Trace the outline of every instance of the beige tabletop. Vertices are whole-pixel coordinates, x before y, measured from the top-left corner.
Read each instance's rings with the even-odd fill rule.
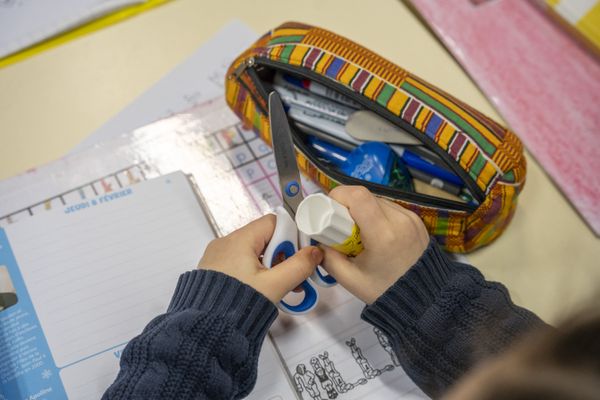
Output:
[[[309,0],[305,2],[276,0],[221,0],[217,1],[177,0],[150,12],[41,54],[20,63],[0,70],[0,180],[35,166],[61,157],[192,53],[225,24],[236,17],[260,34],[284,21],[294,20],[321,26],[359,42],[497,119],[502,120],[483,95],[436,39],[399,0],[380,0],[368,3],[377,12],[362,12],[365,2],[356,0]],[[515,218],[503,236],[491,245],[470,255],[469,260],[483,271],[487,278],[506,283],[516,303],[531,309],[553,324],[599,295],[600,287],[600,242],[549,179],[533,158],[528,154],[528,177]]]

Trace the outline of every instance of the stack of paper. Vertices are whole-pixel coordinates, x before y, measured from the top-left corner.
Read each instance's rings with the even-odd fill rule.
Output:
[[[25,58],[43,50],[104,27],[134,15],[161,4],[169,0],[55,0],[51,1],[37,0],[0,0],[0,67],[7,65]]]

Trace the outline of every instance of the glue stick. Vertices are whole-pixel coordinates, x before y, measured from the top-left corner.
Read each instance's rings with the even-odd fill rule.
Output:
[[[333,248],[349,256],[355,256],[361,252],[363,248],[359,233],[359,229],[350,215],[348,209],[336,201],[324,194],[318,193],[306,197],[299,205],[296,214],[295,220],[298,230],[316,241]]]

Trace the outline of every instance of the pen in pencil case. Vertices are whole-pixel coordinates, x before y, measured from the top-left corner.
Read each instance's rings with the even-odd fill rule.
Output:
[[[307,91],[317,95],[337,102],[344,105],[357,109],[361,108],[362,106],[348,97],[336,91],[318,83],[306,79],[298,78],[285,74],[278,73],[275,74],[274,80],[274,84],[290,89],[294,88]]]
[[[296,90],[291,90],[282,86],[274,85],[274,88],[280,96],[283,102],[288,106],[297,106],[311,111],[320,113],[327,116],[342,125],[342,126],[354,111],[353,109],[325,98],[318,96],[311,96],[300,91]]]

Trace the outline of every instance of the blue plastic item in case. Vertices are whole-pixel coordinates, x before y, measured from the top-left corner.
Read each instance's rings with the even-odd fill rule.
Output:
[[[396,154],[390,146],[384,143],[378,142],[367,142],[362,144],[352,151],[347,151],[339,148],[327,142],[323,141],[309,135],[308,141],[312,148],[316,150],[318,154],[336,166],[344,173],[349,176],[366,181],[383,185],[390,185],[390,180],[392,177],[392,173],[398,162]]]

